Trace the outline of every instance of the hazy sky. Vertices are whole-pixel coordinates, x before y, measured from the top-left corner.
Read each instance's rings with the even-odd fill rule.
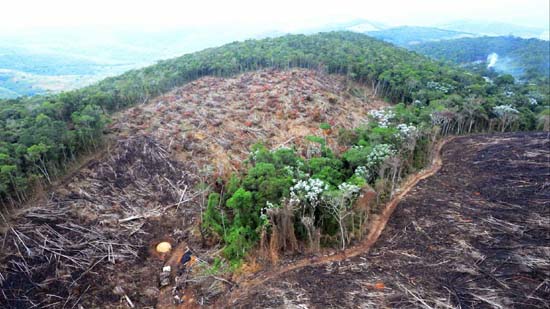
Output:
[[[417,25],[431,25],[459,19],[492,20],[548,28],[549,20],[549,0],[378,0],[374,1],[364,0],[307,1],[289,0],[260,1],[244,0],[211,1],[207,0],[186,1],[180,0],[152,0],[148,1],[128,0],[5,0],[0,15],[0,30],[11,32],[26,28],[90,26],[141,26],[156,29],[169,27],[229,24],[237,26],[252,26],[266,30],[279,29],[290,31],[300,27],[353,18],[364,18],[392,25],[412,24]]]

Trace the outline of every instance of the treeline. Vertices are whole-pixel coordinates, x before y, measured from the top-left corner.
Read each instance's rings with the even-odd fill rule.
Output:
[[[507,105],[517,110],[519,121],[514,121],[515,129],[527,130],[534,129],[537,124],[536,114],[548,105],[547,90],[534,85],[528,86],[514,84],[514,80],[507,77],[498,78],[494,83],[485,81],[481,76],[469,73],[459,68],[443,65],[425,57],[363,35],[349,32],[334,32],[308,36],[302,35],[290,35],[278,38],[237,42],[168,60],[143,69],[130,71],[117,77],[108,78],[90,87],[57,95],[0,101],[0,200],[3,205],[22,203],[36,184],[47,183],[64,171],[64,167],[79,155],[93,150],[99,145],[108,114],[136,104],[144,103],[149,99],[187,82],[207,75],[226,76],[267,67],[282,68],[298,67],[324,70],[330,73],[345,74],[351,79],[371,84],[377,95],[395,103],[402,102],[406,104],[428,105],[435,102],[452,112],[460,112],[465,105],[474,105],[476,114],[488,121],[499,116],[492,109],[498,105]]]
[[[427,42],[410,46],[410,49],[417,52],[442,61],[449,61],[456,64],[467,64],[480,61],[486,66],[487,57],[492,53],[498,54],[499,58],[496,64],[496,68],[500,68],[508,72],[514,72],[514,75],[526,81],[535,82],[548,83],[550,74],[550,45],[548,41],[533,39],[526,39],[510,36],[502,36],[500,37],[491,37],[465,38],[432,42]]]

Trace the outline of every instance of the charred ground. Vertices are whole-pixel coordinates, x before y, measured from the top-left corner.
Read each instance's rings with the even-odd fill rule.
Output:
[[[445,307],[548,308],[550,295],[550,246],[549,185],[550,169],[550,144],[547,133],[510,133],[505,134],[462,137],[450,142],[443,150],[443,168],[434,176],[422,181],[398,206],[380,239],[370,252],[340,262],[319,266],[311,266],[285,273],[265,284],[256,287],[246,296],[229,305],[244,307],[277,307],[304,306],[320,308],[335,307]]]

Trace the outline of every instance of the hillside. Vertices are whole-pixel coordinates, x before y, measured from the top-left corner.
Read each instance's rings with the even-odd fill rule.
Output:
[[[497,85],[486,82],[481,76],[469,73],[462,69],[437,63],[428,58],[363,35],[349,32],[335,32],[308,36],[300,35],[291,35],[278,38],[237,42],[168,60],[143,69],[130,71],[122,75],[106,79],[92,86],[54,96],[25,98],[0,101],[1,118],[0,123],[1,150],[5,158],[2,163],[9,167],[0,187],[0,197],[4,202],[12,203],[26,199],[26,194],[36,181],[44,181],[63,172],[64,167],[81,154],[97,149],[106,119],[110,113],[145,102],[174,88],[206,75],[229,76],[243,72],[269,67],[283,69],[294,67],[321,69],[329,73],[346,74],[350,79],[367,84],[374,90],[374,95],[393,103],[402,102],[408,104],[416,102],[422,105],[431,105],[441,109],[453,107],[453,113],[458,112],[470,105],[471,99],[476,97],[487,103],[479,107],[480,112],[487,120],[499,118],[491,110],[494,106],[506,104],[519,108],[526,116],[521,118],[520,128],[535,128],[537,115],[548,102],[547,91],[543,86],[514,85],[505,80]]]
[[[291,144],[305,151],[305,137],[320,134],[319,124],[325,122],[337,127],[351,129],[358,126],[366,121],[365,111],[389,105],[374,97],[371,89],[340,76],[328,75],[322,72],[299,69],[293,69],[289,71],[264,70],[241,74],[234,78],[205,77],[157,97],[147,104],[134,107],[115,117],[115,124],[110,125],[111,130],[127,136],[143,134],[149,135],[176,153],[178,160],[192,162],[201,168],[205,165],[211,165],[219,175],[225,175],[238,171],[247,158],[250,147],[258,141],[264,141],[269,148],[277,147]],[[329,145],[334,146],[335,141],[329,140]]]
[[[341,31],[349,31],[366,34],[405,47],[411,44],[482,35],[509,35],[540,38],[543,29],[486,23],[470,25],[468,21],[459,22],[438,27],[426,27],[410,26],[390,27],[381,23],[363,19],[353,19],[343,22],[326,23],[316,26],[304,26],[289,30],[275,28],[270,30],[255,30],[250,28],[213,26],[193,28],[171,28],[160,31],[152,29],[105,28],[99,27],[93,28],[81,27],[65,29],[49,29],[22,31],[15,34],[0,34],[0,98],[14,98],[19,96],[55,93],[84,87],[109,76],[115,76],[129,70],[141,68],[160,60],[238,40],[250,38],[280,37],[288,33],[316,34],[320,32]]]
[[[499,72],[511,74],[520,79],[529,80],[534,80],[548,78],[550,71],[550,46],[548,42],[536,39],[525,39],[507,36],[509,37],[492,37],[466,38],[436,42],[428,42],[411,46],[410,49],[419,53],[444,61],[450,61],[457,64],[466,65],[477,63],[488,65]],[[497,54],[494,63],[490,64],[488,57],[492,54]]]
[[[0,253],[0,304],[9,307],[50,306],[121,307],[214,305],[239,284],[264,269],[317,255],[334,255],[336,251],[355,246],[376,231],[387,202],[392,204],[400,188],[431,163],[441,139],[450,135],[483,132],[548,129],[548,97],[540,86],[517,84],[505,76],[490,82],[461,68],[436,62],[429,58],[358,33],[336,32],[236,42],[186,55],[101,81],[91,86],[62,94],[0,101],[0,191],[3,249]],[[157,248],[163,241],[172,244],[167,253]]]
[[[0,303],[12,307],[25,307],[31,303],[57,305],[61,296],[70,305],[78,303],[88,307],[117,307],[119,300],[115,291],[116,286],[122,287],[136,306],[154,306],[157,302],[157,275],[164,259],[147,250],[160,240],[165,239],[192,247],[197,255],[207,257],[209,248],[201,246],[202,236],[196,232],[206,191],[199,186],[241,170],[251,144],[262,140],[272,147],[293,146],[305,152],[313,145],[304,137],[318,134],[320,123],[327,121],[338,127],[351,128],[366,122],[367,111],[388,105],[372,97],[372,90],[343,78],[312,70],[297,69],[288,71],[267,70],[242,74],[232,78],[204,77],[116,116],[111,124],[110,147],[66,179],[49,194],[24,211],[13,225],[29,251],[43,253],[26,260],[15,252],[20,244],[8,242],[0,257],[2,268],[0,272],[6,276],[0,283],[9,300],[0,297]],[[15,267],[21,263],[34,270],[30,278]],[[336,148],[335,138],[329,138],[329,144]],[[60,258],[59,262],[52,264],[52,257]],[[67,276],[75,280],[72,285]]]

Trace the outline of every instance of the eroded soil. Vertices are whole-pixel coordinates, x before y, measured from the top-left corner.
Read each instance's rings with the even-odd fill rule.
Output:
[[[226,306],[265,308],[270,307],[319,308],[342,307],[351,308],[364,307],[485,308],[548,308],[550,296],[550,142],[548,132],[483,135],[457,138],[443,148],[443,166],[435,176],[421,181],[397,207],[379,240],[370,251],[352,258],[323,265],[309,266],[283,273],[243,293]]]

